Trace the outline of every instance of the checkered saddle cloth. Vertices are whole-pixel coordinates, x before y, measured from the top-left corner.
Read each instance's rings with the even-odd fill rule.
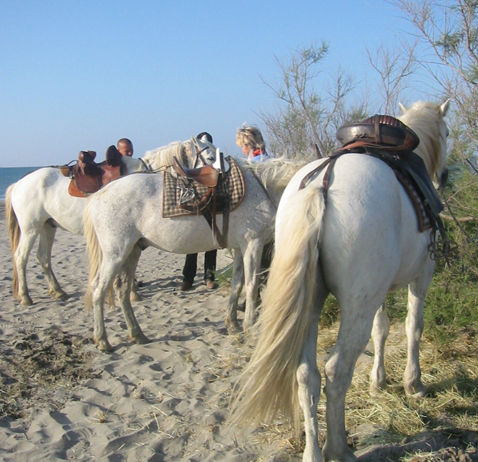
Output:
[[[168,218],[199,214],[212,207],[212,198],[211,189],[198,183],[193,180],[180,176],[174,177],[168,168],[163,174],[163,199],[162,218]],[[240,168],[231,156],[226,158],[230,166],[230,170],[225,174],[220,174],[216,190],[216,202],[215,213],[222,213],[226,210],[230,212],[239,206],[245,195],[245,184],[243,174]]]

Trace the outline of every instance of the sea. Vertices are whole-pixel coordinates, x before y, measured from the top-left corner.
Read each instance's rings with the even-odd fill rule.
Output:
[[[0,201],[4,201],[6,192],[8,186],[16,182],[28,173],[35,170],[40,167],[12,167],[10,168],[0,168]]]

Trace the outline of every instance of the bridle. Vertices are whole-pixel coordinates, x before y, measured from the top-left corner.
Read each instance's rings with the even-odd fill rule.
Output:
[[[207,163],[202,155],[203,152],[208,149],[208,146],[206,146],[200,150],[199,149],[197,145],[195,145],[196,153],[196,158],[194,163],[193,168],[197,168],[200,159],[200,161],[204,164],[202,165],[207,165]]]

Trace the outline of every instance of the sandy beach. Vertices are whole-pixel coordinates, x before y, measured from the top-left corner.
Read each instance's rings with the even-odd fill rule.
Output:
[[[182,292],[178,289],[184,257],[149,248],[144,251],[138,266],[137,278],[143,284],[139,291],[144,300],[132,304],[144,333],[153,341],[145,346],[129,343],[123,315],[119,309],[107,311],[105,320],[108,337],[115,350],[111,353],[99,352],[93,343],[93,317],[83,309],[88,274],[84,240],[59,229],[53,249],[53,268],[62,287],[71,296],[65,301],[55,301],[48,294],[46,282],[33,250],[28,267],[28,282],[33,305],[25,308],[12,300],[12,265],[4,212],[4,203],[0,204],[0,337],[0,460],[22,462],[67,461],[152,462],[184,461],[285,462],[302,460],[303,437],[298,439],[288,426],[279,420],[268,426],[240,429],[225,425],[232,389],[250,356],[250,348],[244,344],[241,336],[228,336],[224,323],[229,287],[224,285],[213,291],[207,290],[203,280],[203,254],[199,255],[197,276],[193,290]],[[473,432],[461,432],[459,439],[451,440],[449,433],[438,431],[407,438],[398,444],[370,445],[355,452],[361,462],[398,461],[407,454],[435,451],[433,460],[478,461],[478,452],[464,454],[465,448],[476,448],[477,435]],[[229,251],[219,250],[217,268],[219,274],[226,272],[233,262]],[[389,339],[389,345],[405,349],[405,333],[400,325]],[[367,375],[371,367],[373,346],[369,343],[355,370],[365,367]],[[378,430],[372,424],[348,429],[350,435],[372,435]],[[324,400],[322,396],[319,406],[321,438],[325,437]],[[412,462],[425,460],[418,457]]]
[[[12,268],[3,204],[0,211],[0,339],[0,374],[2,412],[0,422],[0,461],[98,460],[111,461],[226,461],[280,460],[288,455],[271,432],[249,429],[242,434],[224,425],[232,386],[248,356],[239,338],[228,336],[224,324],[228,288],[208,291],[203,282],[203,255],[199,255],[198,272],[193,290],[184,293],[178,290],[184,257],[150,249],[143,252],[136,277],[144,283],[139,292],[145,300],[134,303],[135,313],[144,332],[152,341],[149,345],[135,345],[128,342],[125,322],[120,309],[107,311],[106,322],[109,339],[115,350],[111,355],[98,351],[92,343],[93,326],[92,313],[85,313],[83,306],[88,272],[84,240],[59,229],[53,251],[53,268],[62,287],[70,296],[67,301],[55,301],[49,297],[46,282],[33,250],[28,267],[28,284],[34,304],[26,308],[13,301],[11,290]],[[229,253],[223,250],[218,252],[218,272],[224,271],[233,262]]]

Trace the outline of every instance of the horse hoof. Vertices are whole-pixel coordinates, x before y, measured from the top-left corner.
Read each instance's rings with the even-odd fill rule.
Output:
[[[385,386],[381,387],[378,387],[371,385],[369,389],[369,393],[372,398],[378,398],[382,397],[386,387]]]
[[[27,296],[23,297],[22,296],[20,304],[23,306],[29,306],[33,305],[33,301],[32,301],[31,297]]]
[[[241,332],[240,326],[239,325],[237,321],[233,322],[229,322],[231,321],[227,322],[226,323],[226,327],[229,335],[235,335]]]
[[[354,454],[347,446],[339,453],[336,451],[329,450],[326,442],[322,451],[323,459],[324,462],[331,462],[335,461],[348,462],[356,462],[358,459]]]
[[[151,343],[151,340],[142,333],[134,336],[130,336],[130,341],[137,344],[146,344]]]
[[[421,399],[426,397],[427,393],[427,387],[422,384],[421,386],[412,388],[410,390],[406,390],[406,394],[408,398],[415,399]]]
[[[59,294],[55,294],[54,297],[57,300],[66,301],[69,297],[69,295],[63,292],[64,293]]]
[[[103,340],[99,341],[95,339],[96,340],[94,340],[97,347],[100,351],[108,352],[112,352],[113,351],[113,347],[111,345],[108,340]]]
[[[130,301],[141,301],[144,299],[136,292],[131,292],[130,297]]]

